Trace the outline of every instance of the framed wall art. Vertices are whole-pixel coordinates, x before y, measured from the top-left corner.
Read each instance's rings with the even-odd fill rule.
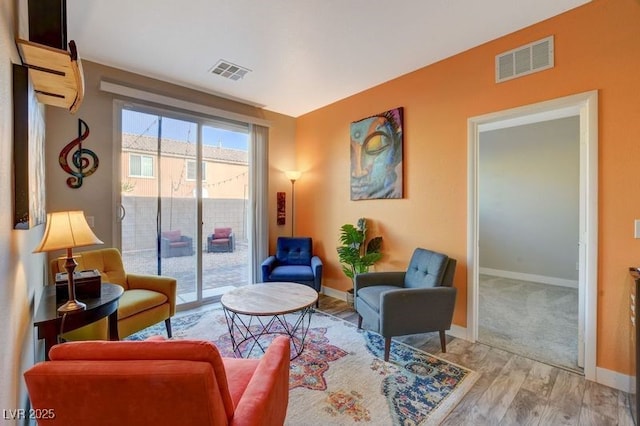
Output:
[[[277,192],[277,225],[281,226],[286,224],[286,192]]]
[[[14,130],[13,134],[14,162],[14,229],[29,229],[46,221],[45,200],[45,188],[44,181],[45,177],[44,150],[45,128],[43,108],[38,102],[29,82],[28,69],[21,65],[13,64],[13,118]]]
[[[399,107],[351,123],[350,129],[351,165],[350,170],[351,200],[386,199],[395,199],[403,197],[403,108]]]

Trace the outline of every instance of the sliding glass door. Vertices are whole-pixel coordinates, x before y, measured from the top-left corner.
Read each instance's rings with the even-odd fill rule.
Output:
[[[175,277],[178,282],[178,305],[191,305],[218,298],[227,290],[248,283],[249,255],[247,244],[248,144],[248,127],[138,107],[122,106],[121,113],[120,232],[121,248],[126,270],[131,273],[157,274]]]

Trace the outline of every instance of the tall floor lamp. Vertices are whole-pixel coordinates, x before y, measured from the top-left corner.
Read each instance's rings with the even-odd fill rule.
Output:
[[[62,211],[47,214],[47,221],[43,237],[39,245],[33,252],[35,253],[66,249],[67,253],[65,268],[67,272],[68,282],[68,301],[58,308],[58,312],[63,313],[86,309],[86,305],[75,298],[74,271],[77,265],[72,252],[72,248],[98,244],[103,244],[92,231],[87,222],[83,211]]]
[[[291,235],[293,238],[294,234],[294,229],[295,207],[295,200],[294,191],[295,181],[299,179],[301,176],[301,172],[299,171],[286,171],[285,174],[287,178],[291,181],[292,187],[292,196],[291,194],[292,202],[292,215],[291,213],[292,221],[291,219],[292,225]]]

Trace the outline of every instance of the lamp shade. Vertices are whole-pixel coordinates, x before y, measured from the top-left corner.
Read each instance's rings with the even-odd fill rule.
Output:
[[[294,181],[298,180],[301,176],[302,172],[300,171],[285,171],[285,174],[288,179],[292,181]]]
[[[103,243],[92,231],[87,222],[83,211],[64,211],[58,212],[48,213],[44,235],[39,245],[34,251],[34,253],[85,246]]]

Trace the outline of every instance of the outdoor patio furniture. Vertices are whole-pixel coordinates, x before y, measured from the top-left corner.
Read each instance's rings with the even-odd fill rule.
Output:
[[[170,231],[161,232],[161,257],[165,258],[181,256],[190,256],[194,254],[193,243],[192,238],[181,234],[181,230],[174,230]]]
[[[215,228],[213,233],[207,237],[207,252],[233,252],[235,248],[235,237],[231,227],[224,227],[222,228]]]

